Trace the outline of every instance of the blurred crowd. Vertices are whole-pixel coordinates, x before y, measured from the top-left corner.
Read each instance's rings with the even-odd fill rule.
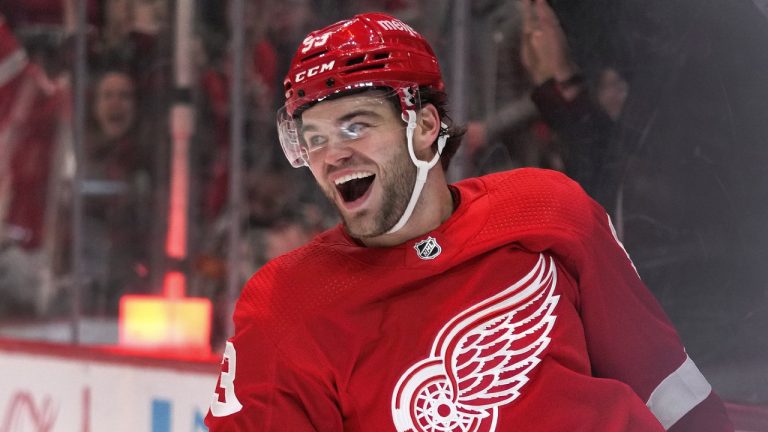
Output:
[[[194,33],[191,52],[194,81],[190,93],[195,112],[195,126],[190,148],[188,257],[180,263],[169,259],[163,250],[169,202],[171,125],[169,110],[178,97],[174,89],[173,3],[163,0],[86,0],[86,120],[83,142],[76,147],[74,126],[76,67],[77,2],[73,0],[4,1],[0,5],[0,315],[5,320],[49,318],[66,315],[72,307],[73,193],[82,196],[82,227],[80,255],[85,270],[81,311],[85,316],[116,316],[120,297],[127,293],[158,293],[166,269],[180,266],[188,274],[189,295],[202,295],[223,301],[227,267],[231,120],[230,88],[233,62],[231,2],[195,1]],[[245,30],[244,75],[245,148],[241,157],[244,166],[242,207],[241,280],[246,278],[267,260],[303,244],[316,233],[337,222],[329,206],[315,192],[308,172],[299,182],[288,170],[275,136],[274,114],[281,101],[282,79],[294,49],[311,27],[369,7],[394,11],[412,8],[406,1],[371,2],[290,0],[282,3],[246,0],[243,19]],[[79,151],[81,180],[75,187],[75,163]]]
[[[726,341],[728,333],[746,328],[751,339],[768,319],[768,305],[762,261],[767,256],[764,221],[768,191],[764,177],[767,86],[761,85],[768,62],[760,41],[768,35],[765,20],[748,1],[726,9],[748,36],[727,27],[715,0],[704,9],[691,2],[592,1],[586,10],[562,0],[479,0],[467,2],[466,101],[451,114],[468,125],[458,178],[523,166],[536,166],[565,171],[608,210],[647,284],[667,308],[697,358],[718,355],[713,343],[723,343],[722,353],[748,349]],[[82,145],[83,249],[87,289],[82,308],[84,314],[114,316],[122,293],[154,293],[168,264],[163,250],[168,204],[170,144],[168,110],[174,101],[172,3],[166,0],[87,0],[87,127]],[[0,298],[0,317],[45,317],[68,311],[71,259],[74,156],[72,139],[75,0],[5,0],[0,3]],[[361,11],[382,10],[409,22],[434,45],[450,84],[455,72],[455,2],[440,0],[246,0],[244,61],[245,147],[241,159],[244,165],[240,278],[244,280],[267,260],[300,245],[337,221],[306,170],[291,172],[278,145],[273,115],[282,102],[282,79],[296,47],[309,30]],[[197,0],[193,48],[195,129],[191,144],[188,260],[180,264],[189,276],[189,294],[206,296],[225,304],[231,130],[232,20],[230,2]],[[224,315],[217,320],[214,343],[222,339]],[[765,339],[753,341],[757,351],[768,348]]]

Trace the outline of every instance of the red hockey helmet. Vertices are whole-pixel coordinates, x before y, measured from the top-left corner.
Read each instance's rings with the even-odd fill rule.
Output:
[[[296,109],[308,103],[322,99],[332,94],[360,87],[393,87],[393,83],[412,83],[418,86],[443,90],[444,85],[436,56],[426,40],[409,26],[396,18],[382,13],[365,13],[331,25],[311,33],[304,39],[293,59],[284,83],[286,101],[285,111],[292,116]]]
[[[280,143],[291,165],[295,167],[309,166],[309,155],[314,149],[301,137],[297,110],[315,102],[350,91],[387,88],[392,89],[381,101],[397,96],[400,102],[408,153],[417,170],[410,199],[398,221],[387,233],[397,232],[408,222],[425,184],[429,170],[437,164],[448,137],[448,132],[441,133],[437,141],[437,151],[430,160],[418,160],[413,147],[413,133],[420,104],[419,87],[440,91],[444,90],[444,85],[436,56],[427,41],[408,25],[397,19],[383,13],[367,13],[358,15],[309,34],[303,41],[292,62],[284,84],[286,103],[277,113],[277,124]],[[354,133],[343,129],[339,135],[349,139],[355,139]],[[441,122],[444,132],[448,128]]]

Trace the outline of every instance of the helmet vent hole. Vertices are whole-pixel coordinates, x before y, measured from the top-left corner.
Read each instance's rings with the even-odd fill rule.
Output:
[[[301,59],[301,62],[305,62],[309,60],[322,55],[328,52],[328,50],[323,50],[311,54]]]
[[[379,64],[370,64],[346,70],[341,71],[342,74],[350,74],[368,70],[383,69],[387,66],[386,65],[381,63]]]
[[[387,52],[381,52],[383,53],[378,53],[374,55],[374,59],[377,60],[389,58],[390,54]]]
[[[349,60],[346,62],[346,66],[352,66],[354,65],[363,63],[365,56],[359,56]]]

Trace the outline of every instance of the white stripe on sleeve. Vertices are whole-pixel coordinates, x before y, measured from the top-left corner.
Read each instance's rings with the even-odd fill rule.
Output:
[[[696,406],[708,397],[712,389],[709,383],[690,358],[687,355],[685,360],[680,367],[664,379],[653,391],[646,404],[666,430],[679,420]]]

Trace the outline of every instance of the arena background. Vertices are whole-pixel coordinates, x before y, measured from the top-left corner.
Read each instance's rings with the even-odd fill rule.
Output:
[[[768,119],[768,2],[761,0],[550,0],[568,41],[569,51],[597,105],[607,69],[615,71],[623,86],[618,111],[608,126],[575,140],[557,132],[531,103],[532,81],[519,57],[523,34],[520,3],[509,0],[285,0],[278,2],[262,0],[0,0],[0,53],[0,334],[13,352],[17,340],[57,344],[51,350],[113,347],[153,357],[215,359],[231,329],[230,311],[243,282],[267,260],[297,246],[336,222],[335,214],[315,188],[308,172],[292,170],[281,155],[273,119],[281,100],[282,79],[294,51],[307,31],[361,11],[384,10],[411,24],[434,45],[447,80],[453,120],[470,128],[451,174],[453,180],[521,166],[536,166],[564,170],[581,146],[600,143],[597,169],[582,174],[599,185],[589,190],[611,214],[640,274],[674,321],[692,357],[725,400],[743,407],[768,408]],[[133,334],[120,313],[124,299],[209,299],[211,321],[191,336],[143,341],[141,327]]]

